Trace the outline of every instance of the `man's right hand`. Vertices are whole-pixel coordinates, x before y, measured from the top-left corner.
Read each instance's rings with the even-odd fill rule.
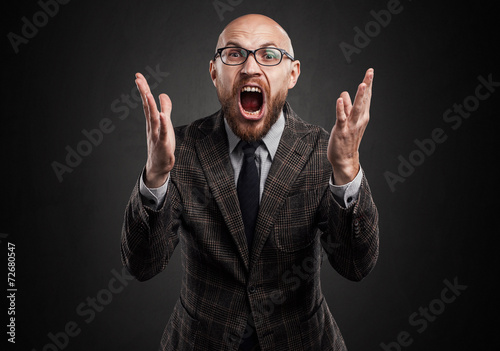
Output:
[[[145,78],[142,74],[137,73],[135,82],[142,98],[144,112],[146,120],[147,142],[148,156],[146,166],[144,179],[145,185],[149,188],[157,188],[163,185],[166,181],[175,162],[175,158],[174,154],[175,148],[175,136],[173,127],[170,116],[172,109],[172,104],[170,98],[165,94],[160,94],[159,98],[160,102],[161,112],[158,111],[156,103]]]

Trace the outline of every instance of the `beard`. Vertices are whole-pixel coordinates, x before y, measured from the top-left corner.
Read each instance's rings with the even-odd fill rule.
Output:
[[[287,96],[287,90],[279,91],[277,95],[273,98],[267,98],[265,102],[265,113],[259,121],[244,120],[241,116],[238,103],[240,91],[238,87],[242,85],[235,84],[233,88],[228,94],[224,94],[217,88],[217,94],[221,105],[222,111],[233,133],[243,141],[250,142],[261,140],[268,132],[272,126],[278,119],[283,109]],[[270,97],[269,87],[266,85],[262,85],[266,97]],[[263,124],[257,123],[262,121]]]

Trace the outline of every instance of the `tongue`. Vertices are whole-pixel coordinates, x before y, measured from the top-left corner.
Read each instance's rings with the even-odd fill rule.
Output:
[[[255,92],[243,92],[241,95],[241,103],[244,110],[250,112],[254,112],[259,110],[262,104],[262,94]]]

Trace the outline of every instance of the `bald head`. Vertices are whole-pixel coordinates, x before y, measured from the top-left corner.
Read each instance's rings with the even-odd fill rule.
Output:
[[[284,49],[292,55],[294,55],[291,41],[287,33],[276,21],[266,16],[258,14],[249,14],[237,18],[228,24],[219,36],[216,49],[227,46],[241,46],[251,50],[264,46],[273,46]],[[246,47],[249,43],[253,43],[259,46]]]
[[[300,61],[292,58],[293,52],[291,41],[287,33],[277,22],[266,16],[255,14],[250,14],[238,18],[229,23],[220,34],[216,49],[227,47],[237,47],[253,51],[253,55],[242,56],[243,52],[239,50],[228,50],[229,54],[220,53],[211,60],[209,71],[219,99],[225,119],[233,132],[241,139],[247,141],[253,141],[262,139],[281,115],[289,89],[294,87],[300,74]],[[273,51],[265,50],[266,54],[256,54],[255,50],[272,47],[284,50],[289,54],[280,56]],[[263,65],[259,60],[269,60],[277,57],[282,58],[280,62],[274,65]],[[223,57],[240,61],[233,64],[223,62]]]

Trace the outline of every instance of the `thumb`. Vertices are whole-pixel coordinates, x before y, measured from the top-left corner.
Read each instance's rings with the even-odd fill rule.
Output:
[[[171,132],[173,128],[172,124],[171,119],[172,104],[170,98],[165,94],[160,94],[159,98],[160,102],[161,111],[159,115],[160,117],[160,130],[159,134],[162,141],[166,141],[168,136]]]
[[[168,95],[163,93],[159,95],[159,96],[161,111],[163,113],[170,119],[170,117],[172,109],[172,103]]]

